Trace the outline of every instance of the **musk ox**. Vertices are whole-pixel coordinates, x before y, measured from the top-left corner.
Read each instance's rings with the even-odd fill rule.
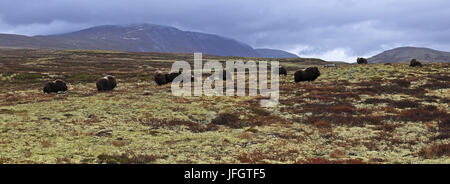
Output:
[[[65,82],[61,80],[54,80],[56,81],[47,82],[43,90],[44,93],[53,93],[64,92],[68,90],[67,86]]]
[[[163,74],[162,72],[158,72],[154,77],[154,81],[159,85],[164,85],[173,82],[178,76],[183,75],[185,78],[186,79],[190,77],[192,82],[197,80],[192,76],[186,75],[187,74],[182,74],[182,70],[181,68],[179,72],[167,73]]]
[[[154,80],[157,84],[161,86],[162,85],[168,84],[167,83],[166,78],[166,74],[164,74],[160,72],[159,72],[154,76]]]
[[[357,58],[357,64],[368,64],[368,63],[367,59],[363,58]]]
[[[114,76],[109,75],[107,76],[106,76],[97,80],[96,84],[98,91],[109,91],[113,90],[116,86],[117,84],[116,80]]]
[[[413,67],[422,67],[423,66],[420,62],[415,59],[413,59],[410,61],[410,65],[408,66]]]
[[[303,81],[313,81],[319,77],[320,76],[320,72],[318,68],[316,67],[310,67],[304,70],[304,71],[302,70],[295,72],[294,77],[295,75],[295,82],[297,83]]]
[[[166,82],[169,83],[173,82],[173,80],[179,76],[180,74],[181,76],[181,72],[176,73],[175,71],[174,73],[170,73],[165,75]]]
[[[279,70],[279,75],[282,75],[287,76],[287,72],[286,68],[282,67],[280,67]]]

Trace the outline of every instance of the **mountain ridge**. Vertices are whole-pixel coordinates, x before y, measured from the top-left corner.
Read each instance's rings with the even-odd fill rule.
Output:
[[[422,62],[450,62],[450,52],[441,51],[428,48],[420,47],[414,47],[409,46],[405,47],[400,47],[384,51],[383,52],[367,59],[369,63],[388,63],[408,62],[412,60],[412,59],[416,59]]]
[[[32,48],[55,49],[103,50],[141,52],[169,52],[186,53],[201,52],[207,54],[221,56],[257,57],[274,58],[279,58],[279,56],[288,56],[293,57],[297,55],[289,55],[284,51],[272,49],[268,50],[262,50],[254,49],[249,45],[231,38],[218,35],[198,32],[184,31],[174,27],[154,24],[133,24],[129,25],[103,25],[66,33],[51,35],[28,36],[9,34],[0,34],[0,47],[19,47]]]

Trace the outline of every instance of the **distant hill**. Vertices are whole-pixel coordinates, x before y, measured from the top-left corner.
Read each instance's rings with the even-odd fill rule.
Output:
[[[266,58],[298,58],[298,56],[296,55],[285,51],[273,49],[255,49],[255,50],[259,55],[259,57]]]
[[[385,51],[379,54],[368,59],[368,63],[383,63],[410,62],[410,60],[415,58],[422,62],[450,62],[450,52],[439,51],[427,48],[407,47],[401,47],[390,50]]]
[[[93,50],[132,51],[133,52],[165,52],[186,53],[201,52],[207,54],[221,56],[260,57],[273,58],[293,56],[283,51],[270,49],[256,50],[244,43],[228,38],[216,35],[196,32],[183,31],[173,27],[150,24],[138,24],[125,26],[109,25],[94,27],[74,32],[56,35],[40,36],[28,36],[8,34],[0,34],[0,47],[15,47],[30,48],[53,49],[70,49]]]

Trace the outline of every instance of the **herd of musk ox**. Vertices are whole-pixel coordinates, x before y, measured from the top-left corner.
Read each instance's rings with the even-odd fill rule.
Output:
[[[320,70],[316,67],[310,67],[303,70],[299,70],[294,73],[294,80],[296,83],[304,81],[308,81],[310,82],[316,80],[320,75]],[[62,93],[68,91],[67,83],[59,79],[58,80],[47,82],[43,90],[44,93]],[[117,86],[117,82],[114,76],[109,75],[104,77],[97,80],[96,85],[98,91],[111,91]],[[154,77],[154,80],[159,86],[171,83],[176,78],[180,75],[182,75],[182,69],[178,72],[168,73],[163,74],[162,72],[158,72]],[[421,63],[415,59],[411,59],[409,67],[422,67]],[[279,75],[287,76],[287,70],[283,67],[279,67]],[[363,58],[357,58],[357,64],[368,64],[367,59]],[[226,80],[227,72],[226,70],[223,70],[223,80]],[[196,81],[192,76],[184,76],[187,77],[191,77],[191,81]]]

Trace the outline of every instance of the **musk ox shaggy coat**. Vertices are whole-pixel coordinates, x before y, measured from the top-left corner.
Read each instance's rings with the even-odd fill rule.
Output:
[[[282,67],[280,67],[279,70],[279,75],[283,75],[287,76],[287,72],[286,68]]]
[[[167,84],[166,77],[167,74],[164,74],[160,72],[159,72],[154,76],[154,80],[157,84],[161,86],[162,85],[163,85]]]
[[[357,64],[368,64],[368,63],[367,59],[363,58],[357,58]]]
[[[297,83],[303,81],[313,81],[319,77],[320,76],[320,72],[318,68],[316,67],[310,67],[304,70],[297,71],[294,75],[296,84]]]
[[[65,82],[61,80],[57,80],[50,82],[46,83],[46,84],[43,90],[44,93],[53,93],[64,92],[68,90],[67,86]]]
[[[98,91],[109,91],[113,90],[116,86],[117,84],[116,80],[114,76],[109,75],[107,76],[106,76],[97,80],[96,84]]]
[[[170,83],[174,81],[173,80],[179,76],[180,74],[181,76],[181,72],[177,72],[179,73],[173,73],[167,74],[165,75],[166,83]]]
[[[418,61],[416,59],[412,59],[410,62],[410,65],[408,66],[413,67],[422,67],[422,64]]]
[[[184,74],[182,74],[182,73],[181,69],[178,73],[174,72],[174,73],[167,74],[169,73],[163,74],[162,72],[158,72],[154,77],[154,81],[159,85],[164,85],[173,82],[178,76],[183,75],[184,75],[185,79],[189,78],[189,77],[191,78],[191,82],[194,81],[196,81],[194,77]]]

